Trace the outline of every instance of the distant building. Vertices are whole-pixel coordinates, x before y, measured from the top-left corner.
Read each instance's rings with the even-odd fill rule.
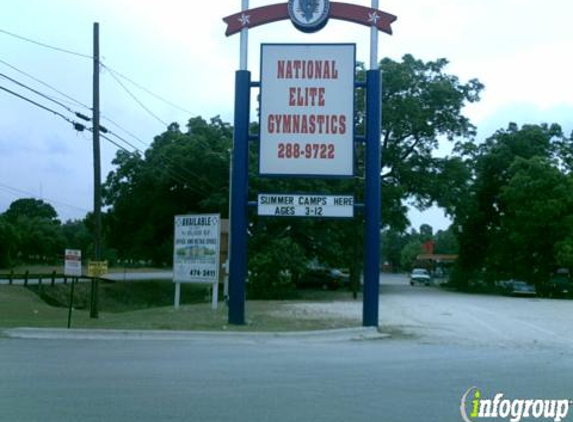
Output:
[[[431,273],[437,276],[447,277],[459,255],[449,254],[441,254],[425,253],[417,255],[416,259],[414,263],[413,267],[420,268],[424,268],[428,269]]]

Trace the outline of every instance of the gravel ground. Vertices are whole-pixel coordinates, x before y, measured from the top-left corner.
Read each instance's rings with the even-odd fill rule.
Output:
[[[380,313],[380,325],[383,331],[416,338],[420,341],[426,343],[480,345],[493,345],[503,347],[548,348],[573,349],[573,300],[510,297],[466,294],[447,291],[436,287],[409,286],[406,276],[394,276],[382,275],[381,280]],[[341,319],[361,321],[362,315],[362,302],[358,301],[339,301],[327,303],[306,303],[286,304],[274,312],[298,318],[320,318]]]

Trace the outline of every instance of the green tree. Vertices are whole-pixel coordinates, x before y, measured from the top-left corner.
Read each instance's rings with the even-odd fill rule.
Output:
[[[569,234],[565,239],[561,241],[556,243],[555,248],[555,256],[556,262],[558,267],[562,267],[566,268],[573,269],[573,235]],[[569,217],[568,226],[568,231],[569,233],[573,232],[573,223]]]
[[[471,143],[476,132],[474,127],[461,110],[466,104],[478,101],[483,85],[475,78],[463,84],[457,77],[446,72],[448,62],[445,58],[426,62],[405,54],[400,63],[388,58],[381,61],[383,83],[382,156],[383,215],[385,224],[389,224],[396,228],[405,228],[405,209],[401,201],[410,197],[421,210],[435,203],[452,215],[459,198],[459,194],[465,190],[469,174],[467,167],[459,157],[440,158],[434,155],[441,139],[463,143]]]
[[[37,217],[20,216],[15,221],[14,226],[18,234],[19,240],[18,249],[19,255],[26,263],[51,263],[56,262],[63,253],[65,245],[60,226],[47,218]]]
[[[418,237],[412,237],[405,245],[401,252],[401,265],[403,270],[409,271],[412,267],[412,265],[416,262],[416,258],[418,255],[423,253],[423,248],[421,243]]]
[[[3,219],[9,224],[4,226],[4,230],[8,237],[13,239],[7,248],[10,252],[9,257],[10,263],[16,258],[28,263],[35,262],[41,263],[50,262],[55,262],[63,252],[64,244],[60,221],[54,208],[44,201],[32,198],[25,198],[14,201],[3,215]]]
[[[573,215],[573,184],[571,178],[566,176],[546,159],[538,156],[529,159],[517,158],[509,169],[511,177],[507,184],[501,188],[500,198],[504,211],[500,218],[497,240],[491,247],[492,255],[488,261],[489,265],[498,273],[503,273],[532,282],[543,283],[559,263],[556,249],[571,233],[571,219]]]
[[[433,240],[434,235],[432,226],[431,226],[427,224],[422,224],[420,227],[420,241],[425,242]]]
[[[520,128],[512,122],[506,130],[499,130],[478,147],[465,144],[459,150],[472,165],[473,182],[457,207],[455,221],[459,237],[460,255],[454,280],[462,289],[472,277],[482,276],[483,269],[488,282],[501,278],[522,276],[527,279],[536,277],[547,270],[550,259],[545,251],[539,258],[532,258],[531,253],[538,253],[526,232],[530,230],[537,236],[546,236],[538,228],[552,225],[546,220],[559,217],[543,207],[536,197],[548,201],[553,197],[558,198],[564,190],[563,172],[571,171],[567,163],[571,161],[563,145],[567,141],[558,125],[525,125]],[[562,212],[563,205],[556,206],[562,198],[549,202],[557,207],[555,212]],[[539,238],[539,242],[552,253],[554,248]],[[543,176],[556,185],[554,190],[543,181]],[[554,237],[550,242],[558,242]]]
[[[8,268],[14,265],[17,255],[18,247],[20,240],[16,230],[12,224],[7,220],[5,216],[0,215],[0,268]]]
[[[70,220],[63,224],[61,228],[63,236],[65,240],[65,247],[68,249],[77,249],[81,250],[84,257],[90,256],[93,249],[93,231],[90,231],[86,225],[86,219],[82,220]]]
[[[448,254],[446,255],[458,254],[459,250],[459,246],[456,234],[454,231],[454,226],[450,226],[447,230],[439,230],[434,237],[435,241],[435,247],[434,252],[437,254]]]
[[[402,249],[404,248],[406,239],[402,232],[391,229],[385,229],[381,236],[381,259],[382,263],[388,262],[394,271],[399,271],[402,269],[401,258]]]
[[[14,222],[20,217],[37,218],[41,218],[59,224],[58,215],[54,208],[49,204],[42,200],[31,198],[23,198],[13,201],[4,214],[7,220]]]
[[[248,291],[251,299],[273,299],[287,296],[292,293],[295,282],[304,274],[306,266],[306,257],[303,249],[288,236],[278,238],[261,235],[257,239],[261,246],[251,244],[254,250],[249,256],[249,276]]]
[[[149,260],[159,265],[169,265],[172,259],[173,219],[176,214],[217,212],[226,217],[228,209],[229,151],[231,147],[232,128],[217,117],[208,122],[198,117],[190,119],[185,132],[181,131],[177,124],[170,125],[167,131],[156,137],[144,156],[118,151],[113,162],[117,168],[108,175],[103,192],[105,204],[111,207],[104,220],[107,227],[106,236],[108,244],[119,251],[119,257],[123,259]]]

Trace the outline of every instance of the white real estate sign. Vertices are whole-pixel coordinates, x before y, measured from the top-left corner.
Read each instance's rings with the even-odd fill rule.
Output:
[[[353,196],[347,195],[302,195],[280,194],[258,194],[258,215],[263,216],[286,216],[309,217],[327,217],[350,218],[354,216],[354,200]]]
[[[202,215],[191,215],[175,216],[174,250],[173,263],[173,279],[175,283],[185,283],[189,282],[200,283],[218,283],[219,276],[220,232],[220,214],[204,214]]]
[[[355,44],[263,44],[261,51],[260,159],[259,170],[262,175],[351,177],[354,171],[354,116]]]
[[[82,275],[81,250],[66,249],[65,252],[64,271],[64,275],[68,276],[77,277],[81,277]]]

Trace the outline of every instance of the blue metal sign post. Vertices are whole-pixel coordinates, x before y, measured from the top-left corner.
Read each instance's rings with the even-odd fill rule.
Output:
[[[248,157],[249,123],[251,77],[250,72],[246,70],[240,70],[236,72],[235,82],[234,132],[232,162],[232,177],[230,229],[229,292],[229,309],[228,320],[230,324],[241,325],[245,324],[245,285],[247,273],[247,248],[248,244],[247,233],[248,220],[247,216],[248,196]]]
[[[380,135],[381,131],[381,79],[380,70],[367,70],[366,137],[365,182],[365,204],[364,269],[363,316],[363,326],[378,326],[379,311],[380,245],[380,235],[381,221],[380,214],[381,191],[380,187],[381,157]]]
[[[228,323],[238,325],[245,325],[245,289],[247,272],[248,184],[248,159],[250,92],[252,86],[250,73],[247,69],[247,34],[248,28],[290,18],[298,29],[303,21],[305,33],[321,29],[329,18],[354,22],[371,28],[370,68],[367,72],[366,91],[366,126],[364,264],[363,326],[377,326],[379,315],[379,289],[381,206],[380,174],[381,170],[381,76],[377,61],[378,31],[392,33],[390,25],[397,17],[378,10],[378,0],[372,0],[372,8],[338,2],[330,4],[328,0],[319,0],[316,8],[320,13],[310,13],[292,17],[293,12],[300,13],[304,8],[302,4],[311,5],[307,0],[291,0],[287,3],[276,4],[248,10],[248,0],[242,0],[242,12],[222,19],[228,24],[226,36],[241,32],[240,70],[236,72],[235,105],[230,208],[230,227],[229,304]]]

